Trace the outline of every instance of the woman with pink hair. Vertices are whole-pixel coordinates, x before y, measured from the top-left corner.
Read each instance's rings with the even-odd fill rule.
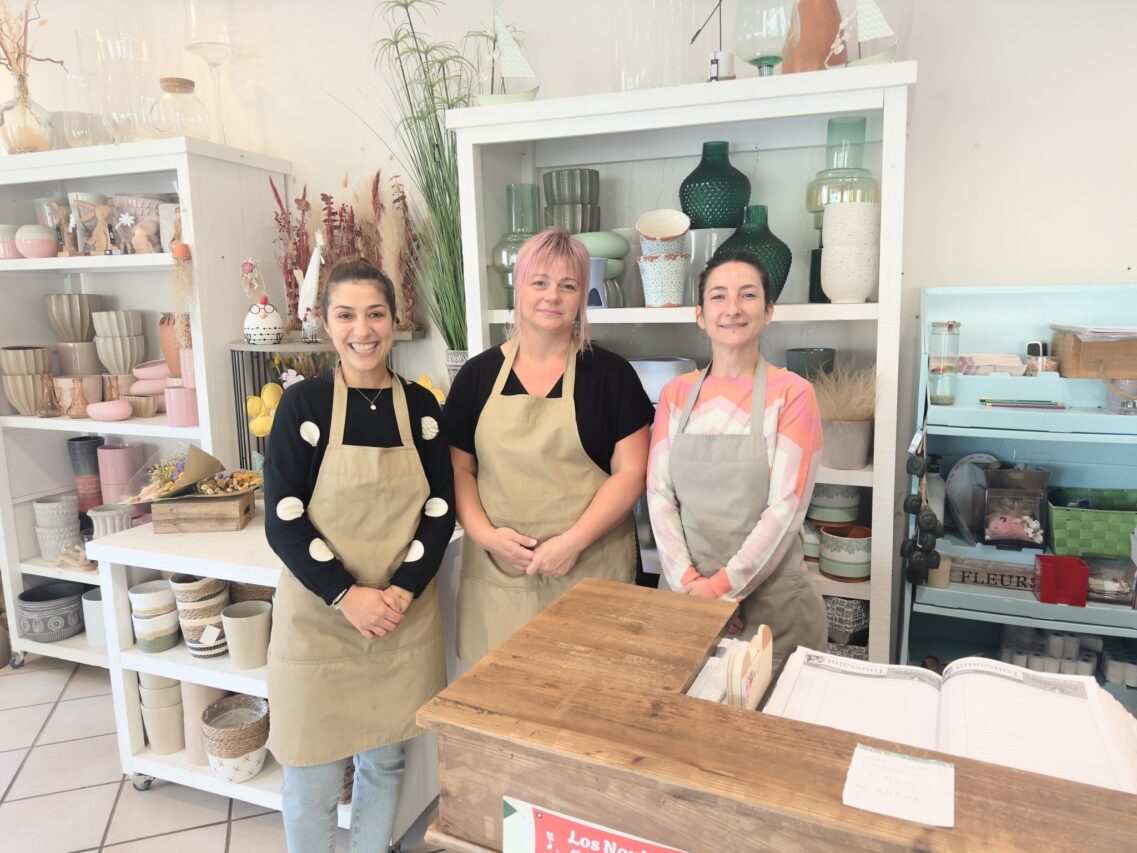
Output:
[[[515,324],[507,342],[471,358],[456,378],[445,406],[444,421],[454,467],[458,517],[466,533],[457,606],[458,655],[465,662],[477,661],[585,576],[632,583],[637,561],[632,507],[644,488],[649,428],[654,410],[628,361],[591,343],[585,305],[589,267],[588,251],[563,230],[550,228],[524,243],[515,266]]]

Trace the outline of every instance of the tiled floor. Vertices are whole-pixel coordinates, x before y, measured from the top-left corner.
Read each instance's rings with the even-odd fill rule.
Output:
[[[149,791],[138,793],[123,776],[118,757],[109,680],[104,670],[30,655],[19,671],[0,660],[0,848],[6,853],[77,853],[81,851],[116,853],[284,853],[286,847],[280,814],[239,801],[157,780]],[[402,853],[422,853],[428,849],[422,841],[423,830],[433,816],[428,812],[403,840]],[[347,833],[340,829],[337,850],[347,850]]]

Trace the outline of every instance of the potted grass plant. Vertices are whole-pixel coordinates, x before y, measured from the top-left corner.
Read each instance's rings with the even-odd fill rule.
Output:
[[[831,372],[819,371],[812,380],[822,421],[824,440],[822,463],[830,468],[846,470],[864,468],[868,463],[870,452],[873,420],[876,403],[876,380],[874,367],[855,368],[849,360],[839,360]]]
[[[476,69],[454,44],[432,40],[423,30],[425,11],[439,8],[439,0],[389,0],[379,6],[392,28],[389,36],[376,42],[376,60],[389,74],[399,114],[396,126],[410,180],[417,192],[413,207],[419,221],[420,241],[414,262],[422,297],[432,321],[446,342],[448,367],[452,379],[467,356],[467,330],[455,136],[444,127],[445,110],[469,106],[473,103]]]

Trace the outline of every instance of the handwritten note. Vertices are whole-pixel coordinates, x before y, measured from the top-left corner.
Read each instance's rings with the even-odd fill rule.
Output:
[[[854,808],[934,826],[954,827],[954,764],[885,751],[858,743],[850,765],[843,793],[843,803]]]

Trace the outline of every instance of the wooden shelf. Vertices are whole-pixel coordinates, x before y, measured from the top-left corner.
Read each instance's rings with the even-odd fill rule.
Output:
[[[855,305],[781,304],[776,305],[776,322],[792,323],[854,321],[876,321],[879,317],[879,305],[874,302]],[[686,306],[669,308],[632,308],[588,309],[589,322],[596,325],[655,324],[695,324],[694,307]],[[514,311],[506,309],[494,309],[487,312],[489,323],[499,325],[511,322],[514,317]]]
[[[122,668],[237,692],[267,698],[267,666],[249,670],[236,669],[232,658],[227,654],[212,659],[202,659],[192,656],[182,640],[168,651],[157,653],[144,653],[134,648],[122,651]]]
[[[54,642],[41,642],[29,640],[16,635],[16,630],[13,625],[12,647],[14,651],[27,652],[107,669],[110,665],[106,649],[90,647],[87,642],[85,633],[80,633],[72,637]]]
[[[243,340],[234,341],[229,344],[230,351],[245,352],[293,353],[301,352],[316,353],[326,352],[331,353],[335,352],[334,345],[329,341],[323,341],[319,343],[305,343],[298,339],[290,340],[286,338],[281,343],[264,345],[250,344]],[[395,331],[393,340],[401,342],[423,339],[427,333],[423,330],[413,331]]]
[[[145,254],[59,257],[45,258],[25,258],[0,260],[0,273],[30,272],[61,273],[88,273],[167,270],[174,266],[172,255],[165,253]]]
[[[7,429],[24,429],[73,433],[95,433],[112,435],[178,439],[188,441],[199,440],[202,436],[201,427],[169,427],[165,413],[149,418],[130,418],[119,421],[102,421],[89,418],[73,419],[67,417],[41,418],[33,416],[13,415],[0,416],[0,427]]]
[[[97,570],[93,569],[89,571],[73,568],[55,567],[41,558],[30,558],[20,562],[19,568],[22,573],[61,580],[72,581],[95,586],[100,585],[100,579]]]

